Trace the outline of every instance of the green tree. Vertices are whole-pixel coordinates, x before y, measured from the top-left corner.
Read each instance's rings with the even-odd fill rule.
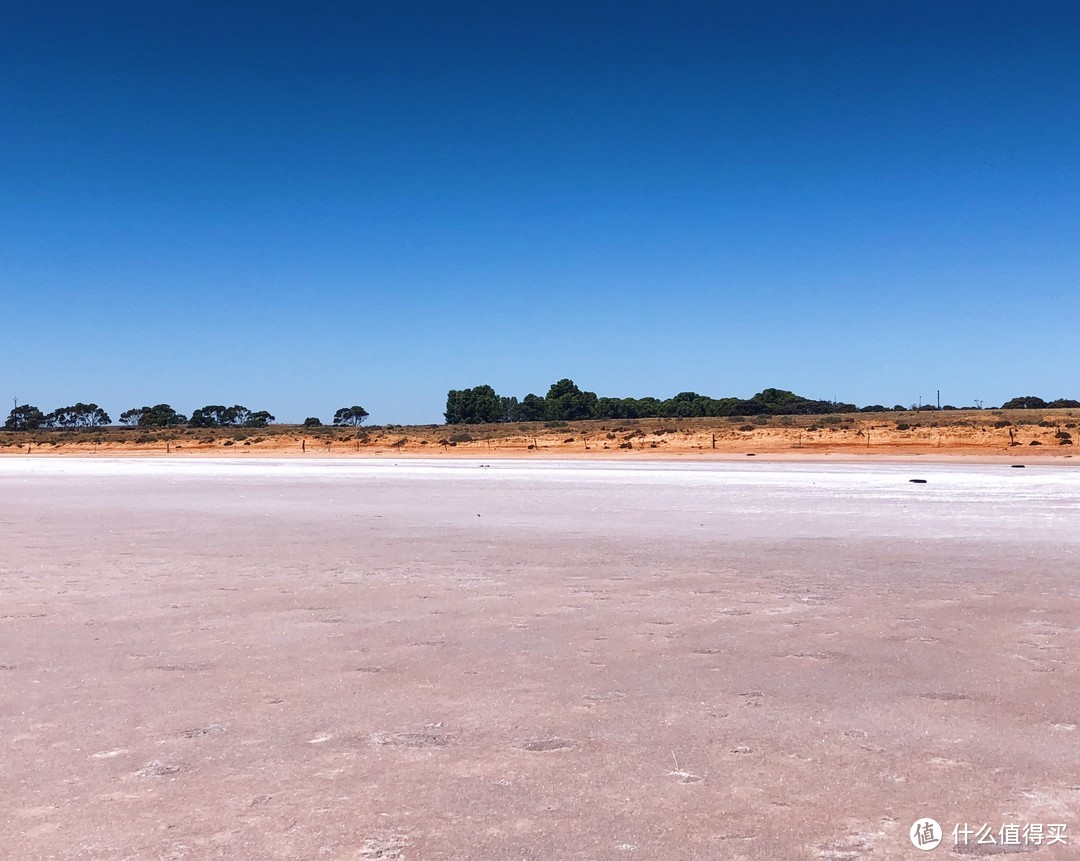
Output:
[[[738,412],[749,415],[816,415],[843,412],[853,412],[857,409],[854,404],[808,399],[789,391],[772,388],[767,388],[755,395],[751,399],[738,403]]]
[[[500,395],[499,400],[500,407],[499,422],[515,422],[520,421],[520,405],[517,398],[513,396],[508,397]]]
[[[516,402],[512,411],[509,402],[504,402],[490,385],[482,385],[462,390],[452,390],[448,391],[446,411],[443,413],[447,424],[468,424],[493,423],[508,420],[504,417],[511,411],[516,412]]]
[[[533,393],[529,393],[523,398],[518,407],[517,414],[517,421],[527,422],[542,421],[546,418],[547,412],[546,402],[543,398]]]
[[[172,427],[187,423],[187,417],[179,413],[169,405],[164,403],[153,406],[144,406],[127,410],[120,415],[120,423],[133,427],[151,428]]]
[[[333,425],[356,426],[360,426],[368,416],[369,414],[362,406],[356,405],[349,407],[343,407],[337,410],[334,415],[333,420]]]
[[[72,406],[61,407],[51,412],[46,418],[46,424],[53,427],[72,428],[94,428],[109,424],[112,420],[107,413],[96,404],[87,404],[80,402]]]
[[[310,428],[318,427],[322,427],[324,425],[319,418],[315,417],[307,417],[303,423],[303,427]]]
[[[630,408],[634,410],[639,418],[648,418],[659,417],[661,413],[662,404],[657,397],[649,397],[625,399],[633,403]]]
[[[1011,399],[1003,404],[1001,409],[1037,409],[1046,408],[1047,404],[1043,399],[1033,396],[1024,396]]]
[[[598,399],[595,393],[583,391],[570,379],[562,379],[552,385],[545,399],[547,407],[547,418],[551,420],[572,421],[592,418],[596,410]]]
[[[198,428],[213,428],[225,425],[232,424],[232,415],[229,407],[222,405],[207,405],[197,409],[193,412],[189,422],[190,426]]]
[[[268,411],[262,410],[261,411],[251,412],[247,415],[242,426],[250,428],[263,428],[276,420],[276,416],[271,415]]]
[[[71,428],[75,426],[75,422],[71,407],[61,407],[54,410],[46,415],[43,424],[44,427],[55,428]]]
[[[682,392],[663,402],[661,406],[661,414],[665,417],[702,417],[710,414],[709,410],[711,405],[712,399],[693,392]]]
[[[594,410],[594,417],[604,419],[629,419],[657,417],[661,414],[662,403],[656,398],[649,397],[639,399],[630,397],[624,398],[598,397]]]
[[[714,399],[710,415],[714,417],[728,417],[738,415],[738,408],[740,403],[740,399],[732,397],[723,397],[725,398]]]
[[[189,423],[193,427],[205,428],[224,427],[265,427],[270,423],[275,421],[275,417],[266,411],[253,411],[245,406],[237,404],[232,406],[216,405],[208,405],[194,411]]]
[[[40,409],[32,405],[26,404],[12,408],[4,425],[5,430],[20,431],[38,429],[46,424],[46,416]]]

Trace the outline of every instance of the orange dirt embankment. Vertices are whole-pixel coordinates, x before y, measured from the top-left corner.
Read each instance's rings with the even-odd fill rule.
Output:
[[[986,410],[775,417],[609,420],[491,425],[384,426],[353,428],[306,428],[284,425],[258,429],[153,429],[45,430],[22,433],[0,433],[0,454],[211,456],[293,456],[492,457],[507,456],[623,459],[669,457],[724,458],[760,455],[769,457],[958,455],[1069,459],[1080,436],[1080,410],[1014,411]]]

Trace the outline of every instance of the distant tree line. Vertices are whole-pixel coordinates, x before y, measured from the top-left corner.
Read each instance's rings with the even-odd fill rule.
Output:
[[[1080,407],[1080,401],[1072,399],[1058,399],[1047,402],[1040,398],[1032,396],[1025,396],[1012,399],[1004,403],[1000,409],[1045,409],[1068,408],[1076,408]]]
[[[354,405],[350,407],[342,407],[335,412],[333,419],[333,426],[359,427],[365,420],[369,414],[362,406]],[[322,427],[323,423],[318,417],[307,417],[303,423],[303,427],[310,428]]]
[[[131,408],[120,414],[119,421],[123,426],[143,428],[165,428],[185,425],[202,428],[223,427],[265,427],[276,419],[267,411],[253,411],[239,405],[229,407],[210,405],[195,411],[190,419],[167,404]],[[47,428],[90,429],[111,424],[111,419],[107,413],[95,404],[80,403],[70,407],[62,407],[46,414],[33,405],[18,406],[11,411],[4,425],[6,430],[33,430]]]
[[[877,403],[859,408],[855,404],[806,398],[785,390],[768,388],[747,399],[732,397],[715,398],[688,391],[663,400],[655,397],[631,398],[601,397],[593,392],[581,390],[570,378],[554,382],[544,397],[531,393],[521,398],[498,395],[489,384],[448,392],[445,415],[446,424],[470,424],[601,419],[672,418],[786,415],[817,415],[841,413],[922,410],[937,410],[937,406],[919,405],[886,407]],[[241,406],[207,405],[194,411],[190,418],[165,403],[128,409],[119,415],[120,425],[141,428],[166,428],[184,426],[195,428],[263,428],[277,420],[270,412]],[[49,428],[72,429],[97,429],[113,423],[109,415],[98,404],[81,402],[46,413],[34,405],[20,405],[11,410],[2,428],[11,432]],[[1065,398],[1047,401],[1033,395],[1008,399],[999,409],[1039,409],[1080,408],[1080,401]],[[334,426],[360,426],[370,414],[360,405],[339,408],[331,419]],[[322,421],[315,416],[304,420],[303,427],[322,427]],[[946,404],[941,410],[954,410],[959,408]],[[960,409],[982,409],[981,401],[975,406]]]
[[[243,427],[256,428],[265,427],[276,419],[266,410],[258,411],[252,411],[245,407],[238,405],[227,407],[220,405],[209,405],[194,411],[188,423],[192,427],[206,428],[223,427]]]
[[[110,424],[112,420],[107,413],[96,404],[85,404],[81,402],[71,406],[60,407],[46,414],[34,405],[16,406],[9,414],[3,427],[9,430],[21,430],[43,428],[95,428]]]
[[[809,399],[785,390],[768,388],[747,399],[732,397],[715,398],[693,392],[683,392],[663,400],[655,397],[633,398],[602,397],[593,392],[581,390],[571,379],[562,379],[552,385],[544,397],[531,393],[521,398],[500,395],[489,385],[449,391],[444,415],[447,424],[475,424],[505,422],[570,421],[589,419],[682,418],[769,415],[816,415],[859,412],[884,412],[891,408],[878,404],[861,407],[845,402]],[[1080,402],[1066,399],[1046,402],[1037,397],[1014,398],[1003,405],[1002,409],[1080,407]],[[896,406],[891,410],[904,411],[919,409],[934,410],[933,406]],[[940,408],[952,410],[958,407],[947,405]]]
[[[598,419],[624,419],[670,417],[721,417],[737,415],[769,415],[820,414],[856,411],[856,405],[808,399],[787,391],[769,388],[748,399],[730,397],[718,399],[692,392],[683,392],[664,400],[655,397],[633,398],[600,397],[596,393],[582,390],[570,378],[553,383],[544,397],[530,393],[521,399],[498,395],[490,385],[448,392],[445,416],[447,424]]]
[[[119,414],[120,425],[133,428],[168,428],[184,426],[195,428],[263,428],[276,421],[275,416],[264,410],[255,411],[241,405],[207,405],[194,411],[190,417],[176,411],[171,405],[163,403],[152,406],[135,407]],[[96,404],[80,403],[71,406],[58,408],[47,414],[34,405],[20,405],[13,408],[3,426],[5,430],[20,431],[50,428],[85,429],[99,428],[113,423],[110,416]],[[333,418],[333,424],[339,426],[360,426],[369,414],[361,405],[338,408]],[[319,418],[310,417],[304,421],[304,427],[318,427],[323,425]]]
[[[222,405],[207,405],[194,411],[190,418],[178,412],[168,404],[160,404],[153,406],[135,407],[120,414],[120,423],[129,427],[150,428],[165,428],[185,425],[195,428],[220,428],[233,427],[262,428],[275,421],[275,417],[265,410],[255,411],[241,405],[226,406]]]

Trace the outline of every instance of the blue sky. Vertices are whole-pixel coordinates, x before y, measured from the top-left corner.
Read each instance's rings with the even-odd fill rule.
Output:
[[[447,389],[488,383],[504,394],[542,393],[566,375],[602,395],[665,397],[683,390],[744,397],[769,386],[862,404],[926,401],[999,403],[1011,396],[1080,397],[1074,349],[1080,312],[1080,6],[1072,2],[469,2],[65,2],[4,4],[0,43],[0,397],[43,407],[93,399],[115,415],[129,407],[166,400],[185,413],[206,403],[242,403],[291,422],[360,402],[377,422],[440,422]]]

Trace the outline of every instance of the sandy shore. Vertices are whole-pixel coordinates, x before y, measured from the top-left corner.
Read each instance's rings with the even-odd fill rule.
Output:
[[[216,428],[50,430],[17,434],[0,432],[0,455],[220,457],[371,458],[523,458],[564,460],[585,458],[626,462],[661,459],[720,460],[750,456],[778,459],[914,457],[952,457],[1075,462],[1073,436],[1080,433],[1080,410],[955,411],[714,419],[655,419],[502,425],[324,428],[307,429],[279,424],[264,429]]]
[[[1078,516],[1080,477],[1071,470],[970,463],[571,462],[428,460],[85,459],[0,458],[0,724],[2,746],[0,841],[6,857],[25,859],[588,859],[660,858],[810,861],[913,858],[908,826],[928,815],[946,826],[1065,823],[1073,845],[1041,846],[1039,859],[1072,859],[1080,821]]]

